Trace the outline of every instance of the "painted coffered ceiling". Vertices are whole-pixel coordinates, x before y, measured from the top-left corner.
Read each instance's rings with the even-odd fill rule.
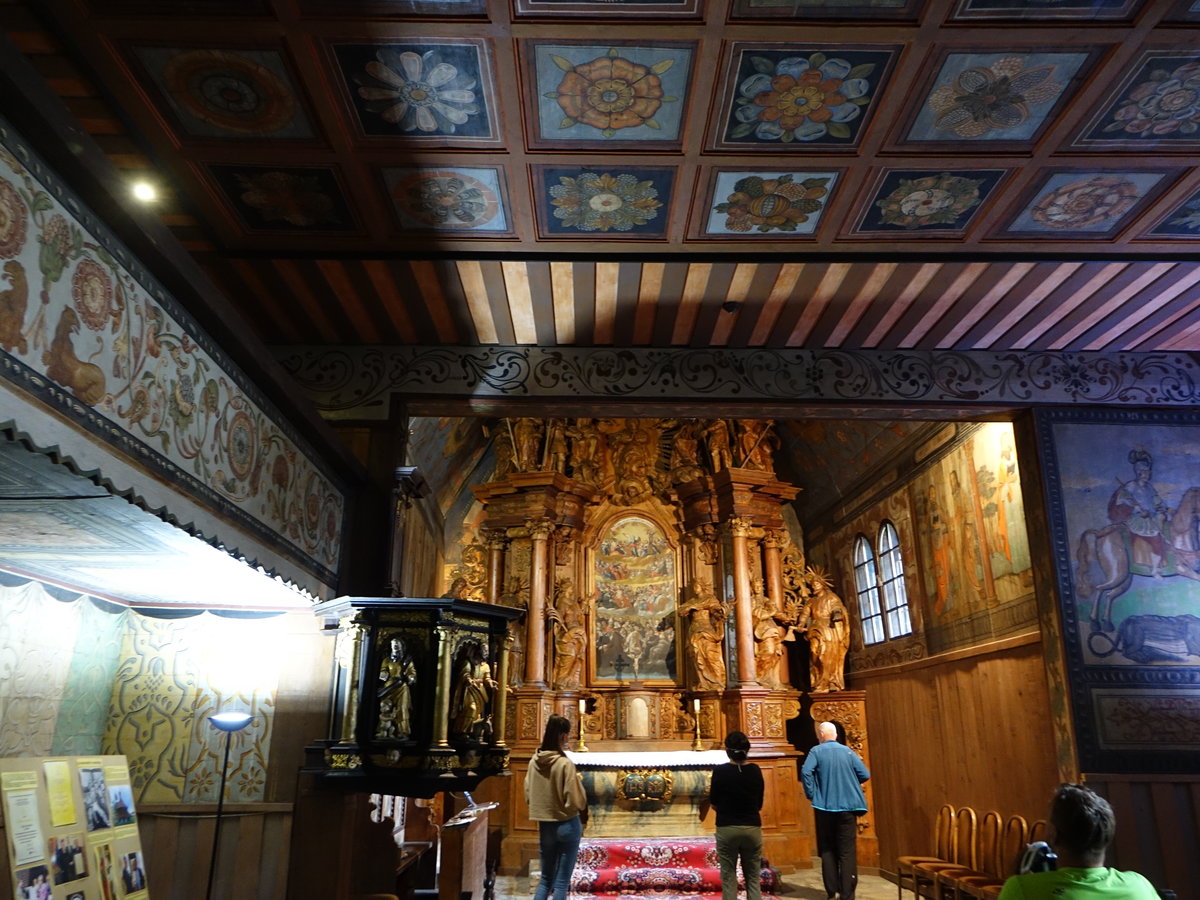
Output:
[[[663,2],[558,2],[554,0],[40,0],[6,6],[6,30],[124,173],[158,181],[162,218],[268,344],[815,347],[1139,351],[1200,346],[1200,170],[1200,8],[1158,0],[679,0]]]

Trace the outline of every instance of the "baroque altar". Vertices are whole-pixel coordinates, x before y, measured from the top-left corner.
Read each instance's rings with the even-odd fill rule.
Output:
[[[821,692],[843,688],[841,662],[849,645],[848,616],[822,573],[807,566],[791,504],[800,490],[778,479],[772,462],[777,440],[770,420],[601,418],[501,419],[493,435],[496,466],[492,480],[472,488],[482,509],[481,526],[445,575],[451,594],[516,610],[510,631],[504,739],[510,751],[513,780],[485,782],[477,793],[500,802],[501,871],[516,872],[536,853],[536,830],[523,807],[523,774],[551,713],[569,717],[589,750],[628,754],[629,770],[585,762],[581,768],[591,786],[593,828],[619,830],[633,823],[661,836],[712,833],[712,821],[700,818],[699,799],[723,739],[731,729],[745,732],[768,785],[763,830],[770,858],[808,865],[813,853],[811,814],[796,776],[801,749],[811,745],[811,724],[799,721],[812,656],[823,661]],[[691,752],[702,765],[641,766],[658,753]],[[644,793],[670,790],[671,800]]]

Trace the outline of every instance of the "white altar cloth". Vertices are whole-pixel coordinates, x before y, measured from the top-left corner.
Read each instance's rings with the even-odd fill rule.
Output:
[[[674,769],[704,767],[708,768],[728,762],[729,758],[724,750],[688,751],[652,751],[579,752],[567,750],[566,755],[579,768],[631,768],[662,767]]]

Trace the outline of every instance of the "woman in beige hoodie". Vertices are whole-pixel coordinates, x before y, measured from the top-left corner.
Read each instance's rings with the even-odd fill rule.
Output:
[[[567,900],[587,810],[587,801],[580,775],[564,751],[571,727],[570,720],[558,715],[551,715],[547,722],[541,746],[530,761],[524,785],[525,798],[532,820],[539,823],[541,877],[533,900],[546,900],[552,893],[554,900]]]

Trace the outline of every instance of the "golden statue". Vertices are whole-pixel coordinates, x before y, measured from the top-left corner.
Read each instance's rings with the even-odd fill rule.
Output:
[[[450,730],[452,734],[470,738],[477,741],[482,740],[490,725],[488,708],[492,690],[498,686],[492,676],[490,666],[485,657],[482,646],[479,642],[469,641],[464,646],[456,672],[451,708],[452,720]]]
[[[380,663],[378,695],[379,712],[376,738],[407,738],[411,732],[412,689],[417,680],[417,670],[401,636],[393,635],[389,641],[389,652]]]
[[[582,682],[583,667],[587,645],[587,635],[583,617],[582,604],[574,594],[572,579],[564,578],[557,581],[553,605],[547,608],[546,614],[553,624],[555,635],[555,656],[552,685],[556,689],[570,689],[579,687]]]
[[[709,581],[699,578],[691,589],[692,598],[680,606],[680,614],[689,617],[688,640],[688,655],[693,671],[693,688],[699,690],[723,690],[726,685],[726,670],[723,651],[727,610],[717,597]]]
[[[811,566],[807,572],[807,583],[811,593],[805,634],[810,646],[811,691],[815,693],[845,690],[844,663],[850,644],[849,616],[847,608],[839,596],[832,591],[828,578],[820,569]]]
[[[755,659],[756,679],[762,686],[774,689],[781,688],[781,682],[778,676],[779,665],[784,653],[783,643],[791,637],[788,631],[778,620],[774,602],[766,595],[763,579],[755,578],[751,581],[752,589],[753,632],[755,640]]]

